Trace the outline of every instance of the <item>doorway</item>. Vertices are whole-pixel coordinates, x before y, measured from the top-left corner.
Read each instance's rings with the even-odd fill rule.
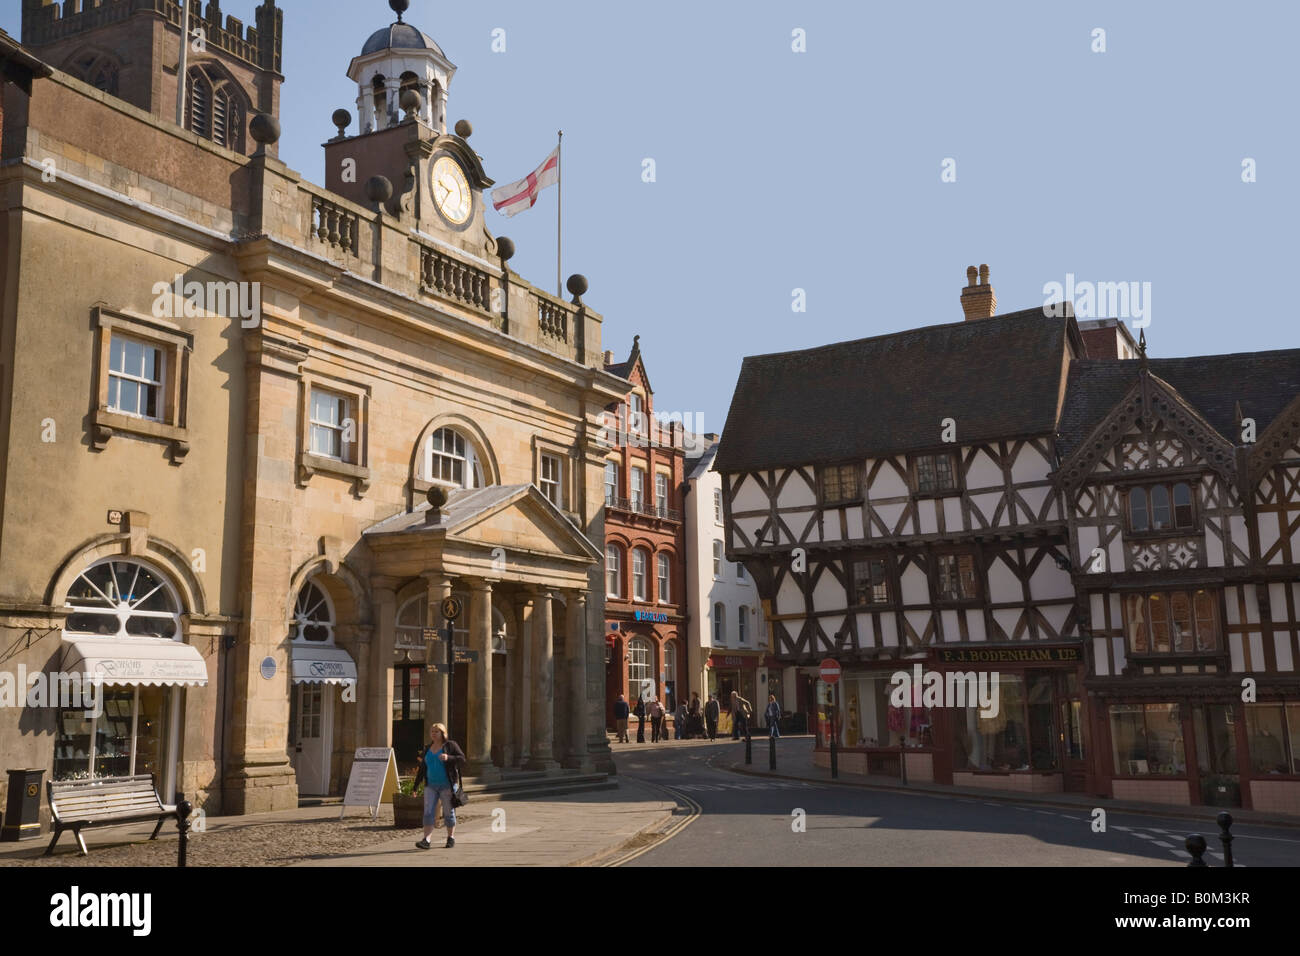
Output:
[[[329,794],[330,770],[330,743],[332,736],[333,695],[324,683],[301,683],[296,685],[292,696],[290,756],[297,778],[299,794],[319,796]]]
[[[399,772],[408,772],[416,767],[424,741],[425,689],[424,682],[425,672],[423,663],[404,663],[395,665],[393,672],[394,685],[393,690],[392,740],[396,762]]]
[[[1239,766],[1237,760],[1236,729],[1232,704],[1198,704],[1193,707],[1193,729],[1196,739],[1200,799],[1205,806],[1241,807]]]

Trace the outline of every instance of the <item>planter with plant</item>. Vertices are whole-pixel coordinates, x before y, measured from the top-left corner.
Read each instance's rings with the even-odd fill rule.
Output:
[[[405,829],[420,828],[423,824],[424,796],[415,792],[416,779],[413,777],[401,782],[398,791],[392,795],[394,814],[394,828]]]

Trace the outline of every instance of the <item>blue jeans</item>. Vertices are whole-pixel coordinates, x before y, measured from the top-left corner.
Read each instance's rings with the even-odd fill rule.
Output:
[[[447,828],[456,826],[455,809],[452,803],[452,791],[450,786],[437,787],[426,784],[424,791],[424,809],[423,822],[426,827],[434,827],[435,819],[435,809],[437,801],[441,798],[444,814],[444,821]]]

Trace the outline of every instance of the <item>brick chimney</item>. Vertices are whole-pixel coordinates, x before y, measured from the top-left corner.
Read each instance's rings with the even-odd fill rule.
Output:
[[[996,312],[997,301],[995,291],[989,283],[989,267],[985,263],[978,268],[978,282],[976,267],[972,265],[967,269],[968,285],[962,290],[960,298],[965,320],[970,321],[993,316]]]

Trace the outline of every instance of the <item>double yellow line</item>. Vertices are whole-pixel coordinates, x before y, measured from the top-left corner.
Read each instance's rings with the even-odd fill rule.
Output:
[[[680,833],[703,814],[701,805],[688,796],[661,785],[636,778],[637,784],[655,789],[665,794],[679,804],[685,804],[689,812],[680,819],[675,820],[661,833],[660,838],[649,844],[621,855],[616,855],[594,865],[604,867],[610,867],[623,865],[632,861],[644,854],[659,847]]]

